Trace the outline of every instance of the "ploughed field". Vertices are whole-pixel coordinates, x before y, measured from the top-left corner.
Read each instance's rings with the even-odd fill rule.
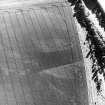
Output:
[[[0,105],[88,105],[88,96],[86,80],[85,73],[84,65],[81,51],[79,43],[78,36],[72,15],[71,8],[68,3],[55,3],[55,5],[47,4],[40,5],[36,6],[30,3],[31,5],[14,7],[4,8],[0,10]],[[21,2],[26,0],[16,0]]]

